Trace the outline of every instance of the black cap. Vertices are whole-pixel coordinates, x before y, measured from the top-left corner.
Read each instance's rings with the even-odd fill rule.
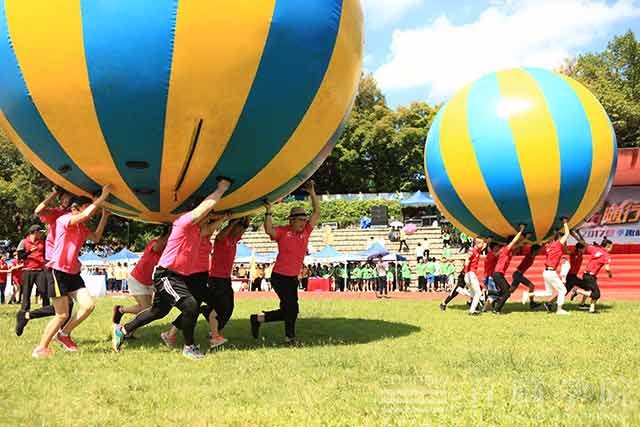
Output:
[[[94,202],[91,198],[84,196],[75,196],[72,201],[71,207],[74,208],[78,208],[83,205]]]
[[[40,225],[36,224],[35,224],[31,226],[30,227],[28,230],[28,234],[30,234],[38,232],[42,230],[42,228]]]

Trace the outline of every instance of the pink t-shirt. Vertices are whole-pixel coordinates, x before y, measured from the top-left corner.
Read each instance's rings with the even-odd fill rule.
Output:
[[[153,282],[153,271],[160,258],[161,254],[154,251],[153,249],[158,240],[159,239],[152,239],[147,245],[142,256],[130,274],[134,278],[141,284],[147,286],[151,286]]]
[[[280,274],[286,276],[293,276],[297,277],[302,267],[307,250],[309,238],[314,228],[308,222],[302,232],[297,233],[289,226],[275,227],[276,236],[271,239],[278,243],[278,255],[273,270],[274,273]]]
[[[158,263],[162,267],[179,274],[187,276],[197,272],[193,270],[200,244],[200,227],[196,224],[192,222],[192,217],[191,212],[187,212],[174,221],[168,241]]]
[[[196,273],[208,272],[209,268],[210,261],[210,257],[212,246],[209,236],[202,236],[201,239],[197,257],[194,264],[193,268],[193,272]]]
[[[240,238],[227,235],[227,236],[214,242],[213,249],[213,254],[210,265],[209,274],[210,277],[223,278],[230,278],[232,273],[237,247]]]
[[[81,249],[91,231],[82,223],[71,225],[70,220],[74,214],[66,213],[57,219],[54,245],[51,257],[47,265],[47,267],[73,275],[79,274],[81,266],[78,256]]]
[[[39,217],[40,220],[48,225],[48,230],[45,245],[45,257],[48,261],[53,253],[54,244],[55,240],[56,224],[57,219],[68,212],[67,210],[60,208],[47,208],[40,212]]]

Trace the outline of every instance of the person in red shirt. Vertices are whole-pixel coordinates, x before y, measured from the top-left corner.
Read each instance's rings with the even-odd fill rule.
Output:
[[[21,281],[22,272],[23,264],[18,261],[17,252],[14,253],[14,264],[12,265],[10,270],[13,289],[13,292],[9,304],[21,304],[23,296]]]
[[[102,236],[109,214],[103,209],[100,221],[95,231],[90,231],[85,224],[100,208],[110,194],[111,185],[107,185],[102,188],[102,194],[93,202],[87,197],[79,197],[75,199],[70,212],[59,217],[56,222],[56,235],[52,253],[47,266],[51,270],[47,272],[48,286],[48,294],[53,300],[55,315],[46,326],[39,344],[33,351],[32,356],[36,358],[44,358],[51,357],[52,353],[49,347],[50,343],[54,338],[68,351],[77,351],[77,345],[71,338],[70,334],[78,326],[93,312],[95,305],[80,275],[81,264],[78,258],[81,248],[88,239],[98,242]],[[65,323],[69,316],[69,299],[74,299],[77,303],[78,309],[74,315]]]
[[[506,280],[505,275],[511,261],[514,251],[518,245],[522,244],[521,240],[525,229],[525,225],[520,225],[519,231],[510,241],[510,242],[501,248],[498,253],[498,260],[492,277],[498,290],[499,294],[493,309],[494,314],[500,314],[504,305],[510,296],[510,285]],[[484,307],[488,311],[488,305]]]
[[[33,285],[35,284],[39,295],[42,297],[42,306],[47,306],[50,304],[49,299],[45,290],[46,285],[45,264],[44,252],[45,250],[45,245],[41,235],[41,227],[37,224],[30,227],[27,235],[19,244],[17,250],[17,258],[23,263],[23,267],[21,280],[23,296],[22,305],[20,311],[25,312],[30,310]]]
[[[160,237],[153,239],[147,243],[143,254],[132,271],[128,275],[127,280],[129,291],[129,295],[133,297],[136,302],[135,305],[124,307],[119,305],[113,306],[112,323],[119,324],[125,313],[133,314],[137,314],[151,306],[153,293],[153,271],[159,260],[169,237],[169,233],[166,228]]]
[[[587,265],[583,276],[584,284],[587,291],[577,290],[577,293],[589,298],[591,298],[589,313],[593,314],[596,313],[596,302],[600,299],[601,295],[600,289],[597,280],[597,275],[603,267],[610,279],[612,276],[610,265],[610,252],[613,247],[613,242],[605,238],[600,245],[588,245],[585,252],[591,256]]]
[[[521,283],[528,287],[528,291],[523,293],[523,303],[525,303],[528,299],[531,309],[537,308],[542,305],[534,301],[535,286],[525,275],[526,271],[532,266],[541,249],[541,245],[535,244],[528,247],[525,255],[516,269],[512,274],[512,281],[510,289],[510,293],[513,294]]]
[[[456,281],[456,285],[452,291],[440,305],[440,310],[445,311],[448,304],[459,294],[461,294],[472,298],[469,311],[469,315],[478,315],[477,307],[480,301],[480,297],[482,293],[479,282],[477,278],[477,270],[482,252],[486,249],[487,242],[479,238],[476,238],[474,247],[469,255],[467,260],[461,273]]]
[[[583,279],[578,276],[582,267],[584,254],[587,246],[588,246],[578,231],[572,231],[571,235],[575,238],[577,242],[574,249],[565,251],[569,254],[570,266],[566,276],[565,285],[567,289],[567,294],[570,298],[571,301],[576,297],[578,288],[579,288],[585,291],[591,291],[585,283]],[[586,298],[583,294],[583,303],[579,306],[582,307],[587,306],[584,302]]]
[[[6,257],[4,254],[0,254],[0,304],[5,304],[5,293],[8,273],[10,272],[10,269],[6,262]]]
[[[260,325],[265,322],[285,321],[285,340],[287,344],[296,345],[295,323],[299,312],[298,295],[297,291],[299,286],[298,275],[302,267],[307,250],[309,238],[320,217],[320,203],[316,194],[314,182],[309,180],[303,189],[309,193],[313,208],[313,211],[309,219],[303,208],[293,208],[289,214],[289,226],[273,227],[271,215],[271,205],[267,203],[266,208],[264,228],[269,237],[278,243],[278,255],[271,276],[271,283],[273,288],[280,300],[280,306],[278,310],[264,312],[264,314],[254,314],[250,316],[251,330],[254,338],[258,338]]]
[[[73,195],[64,191],[54,187],[51,193],[38,205],[34,211],[34,215],[39,217],[40,220],[48,226],[47,234],[45,242],[45,262],[52,256],[55,239],[56,222],[59,217],[69,212],[69,207],[72,201]],[[28,322],[33,319],[45,317],[49,317],[55,315],[55,310],[53,306],[48,304],[37,309],[29,311],[18,311],[16,315],[16,335],[21,336]],[[49,301],[48,288],[46,281],[48,274],[49,268],[45,266],[42,275],[44,279],[44,290],[38,289],[44,301]],[[61,207],[48,207],[57,195]],[[71,314],[73,309],[73,299],[69,300],[69,311],[67,321],[71,318]]]
[[[492,277],[498,260],[498,253],[501,247],[497,242],[489,242],[487,254],[485,258],[484,266],[483,270],[484,274],[485,296],[485,300],[489,307],[497,300],[499,293],[496,287],[495,282]]]
[[[185,342],[182,353],[184,357],[193,360],[203,359],[204,355],[194,343],[194,332],[199,311],[199,303],[189,289],[189,282],[194,280],[193,275],[199,275],[202,256],[203,236],[212,234],[207,225],[211,212],[232,183],[228,178],[219,177],[217,189],[210,194],[194,209],[183,214],[173,222],[170,235],[153,274],[154,298],[151,308],[138,313],[133,320],[124,325],[114,324],[112,330],[112,343],[114,351],[119,352],[127,336],[133,334],[135,330],[167,315],[174,306],[182,312],[182,330]],[[204,271],[208,270],[207,262]]]
[[[552,301],[557,298],[557,307],[556,314],[563,315],[569,314],[563,308],[566,292],[566,288],[558,274],[557,270],[565,250],[565,246],[570,235],[570,230],[568,226],[566,218],[563,221],[563,235],[558,231],[555,232],[554,239],[544,247],[546,259],[545,260],[545,268],[543,275],[545,286],[545,291],[535,291],[534,295],[540,297],[549,297],[549,300],[543,304],[548,311],[552,311]],[[557,297],[552,296],[554,289],[557,293]]]

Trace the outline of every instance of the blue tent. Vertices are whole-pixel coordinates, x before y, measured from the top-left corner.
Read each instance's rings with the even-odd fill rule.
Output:
[[[385,256],[389,254],[390,252],[383,247],[383,246],[378,243],[375,243],[365,251],[359,253],[359,254],[368,259],[376,258]]]
[[[94,252],[90,251],[83,255],[78,258],[81,262],[82,264],[95,265],[101,265],[105,264],[105,258],[101,257]]]
[[[400,201],[401,206],[414,206],[418,207],[423,206],[430,206],[435,205],[434,201],[428,193],[418,191],[408,198]]]
[[[309,255],[309,259],[313,262],[318,261],[331,262],[335,262],[344,261],[345,255],[337,251],[336,249],[329,245],[326,245],[322,250],[313,254]]]
[[[408,259],[407,258],[399,254],[395,253],[389,253],[389,254],[383,257],[382,260],[385,261],[405,261]]]
[[[106,258],[107,261],[112,262],[134,262],[139,260],[141,256],[139,256],[125,248],[120,251]]]

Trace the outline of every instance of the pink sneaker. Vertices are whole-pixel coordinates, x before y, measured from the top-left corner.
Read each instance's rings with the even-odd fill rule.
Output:
[[[48,348],[45,348],[37,347],[33,350],[32,355],[33,358],[42,359],[47,359],[52,357],[53,355],[53,351]]]
[[[176,338],[175,336],[171,337],[168,333],[169,332],[161,332],[160,336],[165,345],[170,348],[175,348],[176,346]]]
[[[61,334],[61,332],[58,332],[55,337],[55,339],[66,351],[73,352],[77,352],[78,350],[77,344],[74,342],[70,336]]]
[[[209,348],[212,349],[219,347],[225,344],[228,340],[224,337],[220,335],[212,337],[209,340]]]

